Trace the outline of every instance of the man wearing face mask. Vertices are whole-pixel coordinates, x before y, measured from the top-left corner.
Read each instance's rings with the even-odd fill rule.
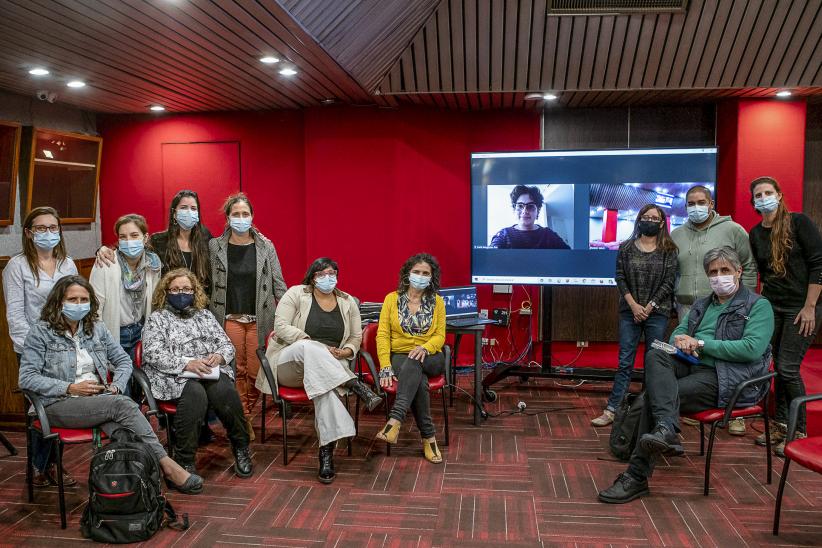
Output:
[[[648,353],[645,364],[646,399],[638,427],[638,442],[631,456],[627,471],[619,475],[613,485],[599,494],[599,500],[608,503],[625,503],[649,493],[647,480],[651,476],[657,455],[678,456],[684,453],[678,434],[680,413],[696,413],[707,409],[726,406],[736,387],[742,382],[767,373],[771,358],[770,340],[774,329],[774,315],[770,302],[742,285],[742,264],[738,255],[732,248],[726,246],[710,250],[704,255],[703,266],[712,294],[696,301],[671,336],[671,343],[683,352],[699,358],[699,364],[693,365],[661,350],[654,349]],[[769,382],[744,389],[737,401],[738,408],[756,404],[769,388]]]
[[[742,226],[732,221],[731,216],[720,216],[714,208],[711,190],[700,184],[691,188],[686,195],[688,221],[671,232],[671,237],[679,249],[678,260],[678,279],[675,292],[676,309],[680,320],[686,315],[695,301],[710,294],[711,289],[702,271],[702,261],[706,251],[723,246],[728,246],[734,249],[740,258],[742,265],[742,284],[752,290],[756,290],[757,282],[756,264],[750,246],[748,235]],[[733,435],[745,435],[745,421],[741,418],[731,422],[728,431]]]

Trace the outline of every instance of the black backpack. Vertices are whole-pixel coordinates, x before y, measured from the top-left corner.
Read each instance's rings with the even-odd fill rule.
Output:
[[[645,392],[638,394],[626,393],[616,411],[609,440],[610,452],[621,461],[628,461],[637,443],[639,421],[645,401]]]
[[[114,543],[128,543],[148,540],[161,528],[167,524],[179,529],[188,529],[188,516],[184,513],[182,524],[176,524],[176,515],[171,505],[163,495],[161,485],[161,472],[158,458],[131,431],[121,428],[112,433],[110,443],[98,449],[92,458],[89,473],[89,500],[80,523],[83,536],[99,542]]]

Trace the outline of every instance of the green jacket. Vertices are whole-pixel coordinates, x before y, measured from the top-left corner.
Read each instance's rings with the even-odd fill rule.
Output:
[[[678,258],[678,278],[675,292],[676,300],[679,304],[691,305],[699,298],[709,296],[712,292],[703,265],[704,255],[712,249],[723,246],[729,246],[735,249],[741,260],[743,269],[742,284],[755,292],[757,284],[757,274],[755,262],[751,251],[748,235],[742,226],[732,221],[731,216],[721,216],[713,211],[711,222],[703,229],[697,230],[690,221],[675,229],[670,235],[679,249]]]

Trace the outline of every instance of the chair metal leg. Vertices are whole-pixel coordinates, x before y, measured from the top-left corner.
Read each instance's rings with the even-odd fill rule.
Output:
[[[789,469],[790,460],[786,457],[783,467],[782,473],[779,484],[775,505],[773,529],[773,535],[776,536],[778,535],[780,520],[781,506],[784,490]]]
[[[14,445],[9,441],[3,433],[0,433],[0,443],[7,449],[9,453],[13,456],[18,454],[18,452]]]
[[[280,400],[280,411],[282,420],[283,442],[283,463],[286,467],[288,463],[287,428],[286,405],[285,400]]]
[[[711,429],[709,437],[708,449],[707,452],[705,469],[704,490],[703,495],[707,497],[709,493],[710,473],[710,466],[717,425],[717,422],[713,422],[711,425]]]
[[[32,442],[33,431],[31,425],[31,419],[27,417],[26,441],[27,445],[26,474],[26,478],[28,494],[28,502],[33,503],[33,465]]]
[[[353,453],[353,438],[348,438],[347,449],[347,453],[350,458]],[[345,405],[346,409],[350,414],[349,407],[349,397],[347,393],[345,396]],[[357,434],[357,423],[355,417],[355,433],[354,438]],[[356,398],[357,401],[356,406],[359,407],[359,398]]]
[[[266,417],[267,397],[265,393],[262,393],[261,404],[261,443],[265,444],[266,436]]]
[[[449,445],[450,434],[449,429],[449,425],[448,408],[446,399],[445,388],[442,391],[442,398],[444,418],[445,430],[445,438],[444,445],[447,446]]]
[[[66,529],[67,527],[65,497],[63,475],[63,464],[62,459],[63,445],[62,440],[57,439],[56,448],[56,465],[57,473],[58,493],[61,522],[61,529]]]
[[[176,438],[174,430],[174,426],[173,421],[175,415],[166,413],[165,418],[167,434],[167,452],[169,457],[173,459],[174,457],[174,448],[176,444]]]
[[[704,456],[705,453],[704,442],[705,435],[704,430],[704,423],[700,422],[700,456]]]
[[[769,425],[769,420],[767,406],[768,404],[766,395],[763,414],[766,443],[766,461],[767,467],[766,478],[767,484],[772,484],[772,458],[771,443]]]

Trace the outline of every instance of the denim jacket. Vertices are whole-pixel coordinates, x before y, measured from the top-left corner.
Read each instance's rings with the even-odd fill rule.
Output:
[[[40,321],[31,328],[26,339],[21,357],[19,373],[19,385],[21,389],[30,390],[41,397],[43,405],[47,406],[69,396],[67,392],[69,385],[75,382],[76,374],[76,345],[68,334],[58,334],[46,322]],[[88,351],[93,360],[98,375],[104,384],[108,385],[109,362],[113,365],[114,375],[112,384],[116,385],[120,393],[124,392],[132,371],[132,363],[130,357],[114,339],[103,322],[96,321],[93,333],[90,337],[82,331],[82,322],[78,328],[78,335],[81,347]]]

